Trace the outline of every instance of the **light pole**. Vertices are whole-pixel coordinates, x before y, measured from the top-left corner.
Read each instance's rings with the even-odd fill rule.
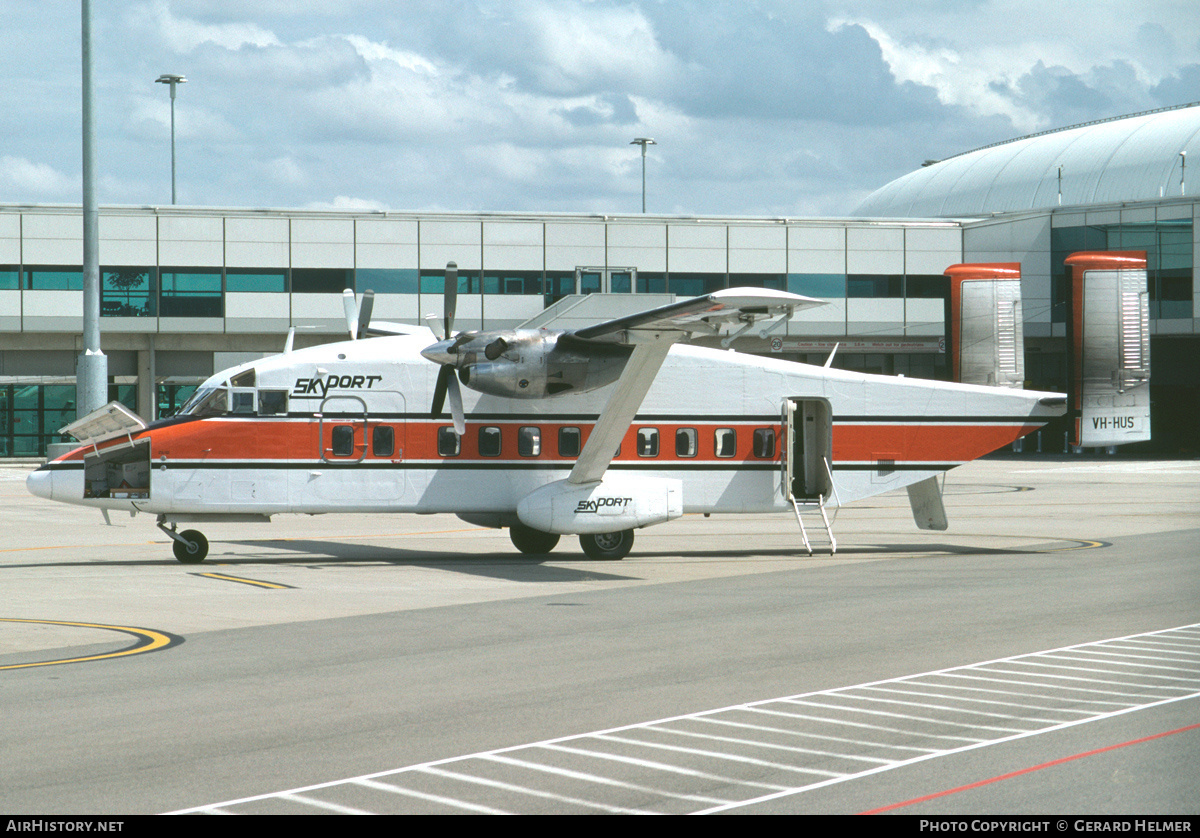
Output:
[[[163,74],[154,81],[169,85],[170,89],[171,111],[171,199],[172,206],[176,203],[176,170],[175,147],[175,110],[176,86],[187,81],[185,77],[175,74]]]
[[[647,146],[657,144],[654,139],[642,137],[634,139],[630,144],[641,146],[642,174],[642,213],[646,213],[646,158]]]

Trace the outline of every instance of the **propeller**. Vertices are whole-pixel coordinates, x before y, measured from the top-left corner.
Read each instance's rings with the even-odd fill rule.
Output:
[[[434,417],[442,414],[445,402],[448,396],[455,431],[460,436],[465,435],[465,417],[461,390],[452,359],[448,360],[439,354],[437,362],[441,364],[435,387],[431,412]],[[450,262],[446,265],[444,288],[444,331],[435,347],[450,341],[456,307],[458,284],[456,263]],[[460,334],[443,349],[446,356],[456,355],[459,345],[470,338],[470,334]],[[434,329],[434,337],[439,337]]]
[[[356,340],[365,336],[369,327],[373,304],[374,294],[373,290],[364,290],[361,306],[356,298],[354,291],[348,288],[343,291],[343,303],[348,331],[352,340]]]

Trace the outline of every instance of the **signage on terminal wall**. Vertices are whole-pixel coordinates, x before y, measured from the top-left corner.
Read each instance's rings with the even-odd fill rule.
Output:
[[[780,350],[776,350],[772,341],[772,351],[785,351],[827,353],[838,345],[838,353],[905,353],[909,354],[930,353],[945,353],[945,338],[930,338],[928,339],[881,340],[855,340],[783,341]]]

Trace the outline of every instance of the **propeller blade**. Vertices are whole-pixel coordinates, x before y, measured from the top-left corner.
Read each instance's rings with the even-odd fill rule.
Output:
[[[447,378],[449,400],[454,427],[456,432],[461,438],[465,433],[465,417],[461,391],[458,378],[451,373]]]
[[[448,262],[446,267],[444,285],[444,313],[445,331],[442,339],[448,339],[452,333],[453,321],[455,316],[458,287],[457,266],[456,262]]]
[[[448,386],[447,381],[453,377],[454,371],[453,367],[444,365],[440,367],[438,377],[436,381],[431,410],[431,414],[435,417],[440,416],[442,413]]]
[[[348,288],[343,290],[343,303],[347,326],[348,331],[352,340],[357,339],[358,314],[358,304],[353,290]]]
[[[368,289],[364,292],[357,320],[357,337],[361,338],[365,336],[369,327],[373,308],[374,294],[373,290]]]

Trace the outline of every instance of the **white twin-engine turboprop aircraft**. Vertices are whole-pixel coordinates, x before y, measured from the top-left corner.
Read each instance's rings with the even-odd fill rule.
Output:
[[[175,417],[148,424],[115,402],[65,428],[84,444],[29,475],[27,486],[34,495],[80,505],[154,514],[182,563],[201,562],[209,551],[206,537],[196,530],[177,531],[178,523],[264,521],[276,513],[453,513],[473,524],[506,528],[522,553],[548,553],[563,534],[576,534],[589,558],[620,559],[630,552],[634,530],[693,513],[794,512],[811,554],[803,513],[829,535],[828,549],[835,549],[825,509],[907,486],[918,527],[946,528],[937,475],[1022,437],[1065,411],[1063,394],[846,372],[735,352],[675,345],[690,335],[717,335],[724,325],[738,327],[725,343],[764,320],[768,331],[819,300],[762,288],[732,288],[580,329],[451,332],[458,281],[452,262],[447,271],[444,330],[432,346],[425,328],[370,324],[370,291],[360,307],[350,291],[345,292],[352,340],[291,351],[242,365],[210,377]]]

